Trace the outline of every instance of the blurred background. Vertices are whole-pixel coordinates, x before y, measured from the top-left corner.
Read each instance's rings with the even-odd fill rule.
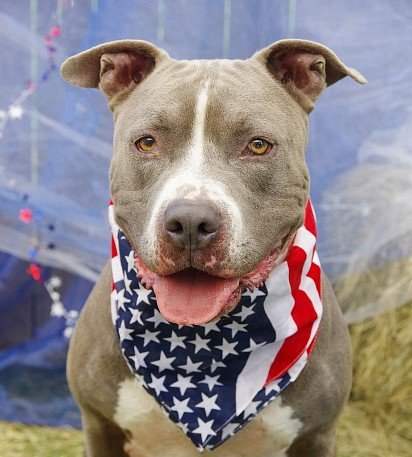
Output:
[[[367,335],[376,352],[365,354],[359,364],[385,350],[376,344],[378,336],[387,335],[383,344],[401,348],[412,333],[405,320],[410,315],[412,256],[412,62],[409,57],[412,44],[412,3],[408,0],[328,0],[121,0],[2,0],[0,4],[0,53],[2,63],[0,81],[0,419],[42,425],[80,427],[80,415],[68,391],[64,372],[67,346],[77,315],[109,255],[109,228],[107,219],[108,169],[111,156],[112,118],[100,91],[75,88],[62,81],[58,67],[69,56],[106,41],[128,38],[149,40],[177,59],[246,58],[276,40],[291,37],[314,40],[329,46],[345,64],[359,70],[369,81],[367,86],[360,86],[348,77],[325,91],[311,116],[307,160],[312,177],[311,194],[318,217],[320,258],[324,269],[331,278],[353,335]],[[376,376],[376,368],[361,368],[369,383],[377,376],[381,387],[394,386],[393,367]],[[401,455],[405,436],[403,428],[385,452]],[[390,392],[393,403],[402,403],[399,391]],[[355,349],[366,350],[362,340],[354,340]],[[397,366],[410,367],[410,362],[398,360]],[[377,445],[376,453],[355,455],[393,455],[379,454],[382,444]],[[387,352],[380,365],[394,356]],[[372,317],[384,313],[381,319]]]

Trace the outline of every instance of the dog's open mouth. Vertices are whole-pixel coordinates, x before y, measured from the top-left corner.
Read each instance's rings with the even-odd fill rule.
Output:
[[[247,275],[236,278],[223,278],[215,276],[194,268],[188,268],[170,275],[158,275],[145,265],[139,255],[135,254],[135,266],[137,270],[137,274],[145,288],[154,290],[159,310],[168,321],[182,325],[198,325],[206,323],[222,315],[226,314],[234,308],[239,301],[242,294],[245,289],[252,291],[255,287],[260,287],[267,278],[274,267],[277,259],[285,244],[285,237],[274,250]]]
[[[239,288],[240,282],[240,278],[228,279],[216,277],[199,270],[192,268],[188,268],[172,275],[164,276],[159,276],[153,285],[153,289],[156,295],[159,310],[167,320],[183,325],[195,325],[206,323],[221,313],[233,299],[231,298]]]

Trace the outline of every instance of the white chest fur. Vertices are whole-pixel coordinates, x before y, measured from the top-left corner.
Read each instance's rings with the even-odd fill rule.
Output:
[[[119,384],[117,404],[114,420],[120,427],[129,431],[133,438],[131,442],[135,449],[136,456],[155,457],[199,457],[199,453],[190,441],[183,433],[162,411],[158,404],[139,384],[134,378],[128,378]],[[270,403],[261,413],[246,426],[222,445],[212,452],[212,457],[281,457],[286,456],[286,451],[297,435],[302,425],[300,420],[293,417],[293,409],[289,406],[283,405],[280,397]],[[210,454],[206,451],[203,455]]]

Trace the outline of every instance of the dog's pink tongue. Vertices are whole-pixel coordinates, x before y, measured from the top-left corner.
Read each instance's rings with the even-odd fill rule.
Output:
[[[168,321],[183,325],[199,325],[207,322],[217,316],[228,301],[232,293],[239,285],[239,279],[225,279],[212,276],[195,269],[186,269],[172,275],[164,276],[158,276],[153,285],[153,289],[155,293],[159,309],[161,313]]]

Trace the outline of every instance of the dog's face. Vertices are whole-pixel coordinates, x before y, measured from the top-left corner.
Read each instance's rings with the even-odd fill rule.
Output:
[[[177,61],[148,43],[137,41],[108,43],[69,59],[62,67],[62,75],[73,84],[89,87],[99,86],[109,98],[115,121],[114,152],[110,170],[111,195],[115,203],[115,218],[134,248],[140,276],[147,287],[154,287],[160,309],[169,320],[185,324],[195,324],[205,322],[233,307],[238,300],[243,287],[257,286],[265,279],[302,221],[309,190],[309,178],[304,156],[307,140],[307,117],[316,99],[325,87],[347,75],[363,83],[361,75],[343,65],[331,51],[315,43],[298,40],[286,40],[274,44],[246,60]],[[180,303],[190,301],[186,307]]]
[[[214,275],[227,277],[242,276],[248,273],[270,253],[284,238],[301,224],[308,190],[308,174],[304,159],[307,127],[306,114],[276,82],[262,65],[252,61],[167,62],[148,76],[121,105],[115,107],[114,155],[111,166],[111,188],[118,223],[126,232],[145,264],[158,274],[167,275],[191,266]],[[169,219],[174,219],[183,226],[186,212],[198,212],[186,224],[204,225],[204,234],[189,233],[191,240],[180,240]]]

